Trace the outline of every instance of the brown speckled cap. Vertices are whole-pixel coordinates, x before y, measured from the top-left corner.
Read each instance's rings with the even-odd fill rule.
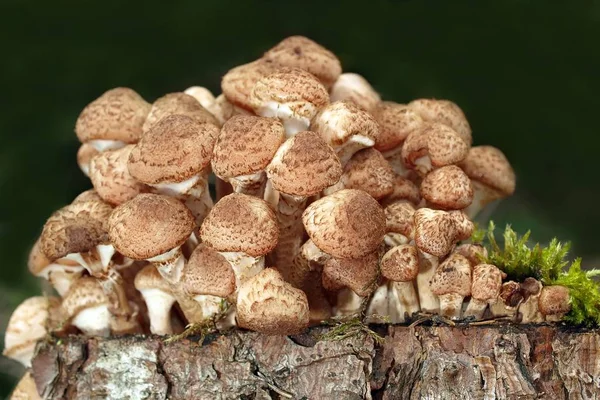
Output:
[[[432,122],[438,122],[448,126],[455,130],[469,147],[472,142],[472,133],[471,128],[463,112],[458,105],[448,100],[426,99],[418,99],[409,103],[408,106],[420,114],[424,120]]]
[[[134,284],[135,288],[139,291],[147,289],[156,289],[168,293],[172,293],[173,289],[171,285],[162,276],[154,264],[148,264],[139,271],[135,276],[134,280]]]
[[[439,295],[454,293],[464,296],[471,295],[472,275],[471,267],[468,260],[459,254],[453,253],[442,263],[437,268],[431,281],[431,289],[434,294]]]
[[[481,245],[477,244],[466,243],[458,246],[453,250],[453,252],[460,254],[467,258],[473,267],[476,265],[483,263],[483,259],[487,258],[488,254],[487,249]]]
[[[43,252],[51,261],[61,258],[71,253],[87,252],[97,245],[108,243],[107,224],[108,218],[112,211],[112,207],[107,203],[96,201],[86,201],[68,205],[55,212],[45,223],[40,239],[40,245]]]
[[[490,146],[477,146],[471,148],[466,158],[460,165],[460,166],[471,179],[482,183],[485,185],[497,190],[506,196],[513,194],[515,190],[516,179],[515,174],[510,164],[504,154],[497,148]]]
[[[142,135],[142,127],[152,106],[133,90],[128,88],[116,88],[108,91],[84,108],[77,120],[75,129],[77,136],[82,143],[94,140],[113,140],[128,143],[136,143]]]
[[[183,244],[191,234],[195,226],[194,217],[188,208],[177,199],[163,195],[153,194],[140,194],[133,199],[121,205],[114,210],[108,220],[110,240],[116,249],[125,256],[133,259],[142,260],[152,258],[167,252]]]
[[[386,232],[391,233],[398,233],[403,235],[408,238],[412,238],[414,234],[414,218],[415,208],[411,203],[404,201],[398,201],[393,203],[392,203],[385,208],[386,226]]]
[[[199,295],[211,295],[225,298],[234,292],[236,288],[236,278],[230,263],[220,254],[216,251],[200,243],[193,252],[183,271],[183,289],[189,296],[193,297]]]
[[[570,302],[569,288],[562,286],[556,285],[554,286],[547,286],[543,287],[538,302],[540,312],[545,316],[550,315],[564,314],[570,311],[571,307]]]
[[[381,261],[381,272],[384,277],[392,281],[399,282],[407,282],[415,280],[419,272],[419,257],[418,250],[414,245],[405,244],[396,246],[386,252]]]
[[[238,326],[268,335],[288,335],[300,333],[309,326],[309,308],[306,294],[302,291],[285,282],[278,271],[272,268],[267,268],[262,271],[242,284],[238,295],[237,312],[237,318]]]
[[[67,316],[72,318],[85,309],[103,305],[108,305],[109,300],[97,279],[92,277],[83,277],[78,279],[73,283],[68,291],[63,298],[62,303],[62,307]]]
[[[87,176],[89,176],[89,165],[92,158],[96,155],[101,153],[89,143],[83,143],[79,148],[77,154],[77,162],[79,167],[83,173]]]
[[[415,211],[414,215],[415,233],[415,242],[418,248],[422,251],[437,257],[442,257],[450,252],[455,241],[456,229],[454,221],[448,212],[426,208],[422,208]]]
[[[495,266],[490,264],[479,264],[473,267],[472,283],[471,296],[475,299],[486,302],[492,301],[498,298],[502,285],[503,276],[507,276]]]
[[[410,202],[414,205],[418,205],[420,203],[421,199],[419,188],[410,180],[406,178],[396,174],[394,178],[393,189],[391,193],[380,200],[381,204],[385,207],[396,201],[405,200]]]
[[[136,180],[150,185],[164,183],[181,182],[199,174],[202,170],[210,164],[214,146],[220,130],[214,124],[203,124],[187,116],[181,115],[171,115],[161,120],[150,129],[133,149],[129,157],[128,166],[129,172]]]
[[[378,105],[381,100],[380,96],[373,88],[365,78],[358,74],[354,73],[342,73],[331,89],[331,102],[347,100],[355,104],[366,111],[372,111]]]
[[[378,150],[371,148],[361,150],[354,154],[347,164],[345,165],[341,180],[345,188],[363,190],[373,197],[378,200],[392,193],[393,189],[395,175],[389,163]]]
[[[500,291],[499,298],[504,304],[510,307],[515,307],[519,305],[523,300],[523,294],[520,286],[518,282],[512,281],[507,282],[503,283]]]
[[[35,243],[31,249],[29,254],[27,263],[29,271],[35,276],[42,272],[52,261],[45,255],[41,248],[40,239],[38,239]]]
[[[93,189],[89,189],[89,190],[83,192],[73,199],[72,204],[80,202],[94,201],[98,201],[102,202],[103,200],[102,199],[97,192]]]
[[[475,228],[474,224],[467,215],[467,214],[460,210],[452,210],[448,212],[448,213],[453,220],[456,230],[456,240],[466,240],[470,238]]]
[[[426,175],[421,184],[420,189],[420,193],[423,198],[429,202],[429,204],[436,208],[448,210],[456,210],[463,209],[470,205],[473,199],[473,189],[469,177],[458,167],[454,165],[449,165],[435,170]]]
[[[149,114],[144,123],[143,128],[144,135],[150,129],[158,122],[164,118],[173,115],[184,115],[189,117],[201,124],[205,123],[220,126],[218,120],[193,97],[182,92],[174,92],[166,95],[156,100],[153,104]]]
[[[106,202],[116,206],[130,200],[138,194],[150,190],[147,186],[133,178],[130,174],[128,168],[128,160],[134,145],[129,145],[119,149],[102,152],[92,159],[90,165],[90,178],[98,195]]]
[[[423,124],[423,120],[417,112],[406,105],[393,102],[386,101],[378,104],[378,106],[374,109],[373,114],[380,127],[380,132],[375,145],[376,149],[382,152],[394,149],[402,144],[409,134],[421,128]]]
[[[405,141],[402,150],[402,156],[405,166],[412,169],[416,168],[415,161],[422,156],[429,155],[433,167],[438,168],[447,165],[459,163],[465,159],[469,150],[468,146],[453,129],[445,125],[437,123],[424,124],[422,129],[412,132]]]
[[[316,201],[306,208],[303,214],[303,223],[308,234],[318,248],[334,257],[341,258],[360,258],[376,250],[381,243],[386,232],[385,215],[380,205],[367,193],[359,190],[349,189],[343,189]]]
[[[254,110],[253,109],[249,99],[253,88],[258,81],[274,72],[281,67],[269,60],[260,59],[250,63],[235,67],[227,72],[223,77],[221,83],[222,92],[228,101],[234,105],[250,111]]]
[[[274,156],[277,150],[285,139],[285,132],[282,124],[277,119],[246,115],[237,115],[228,120],[223,126],[219,135],[213,152],[212,167],[216,175],[225,180],[231,177],[256,173],[265,169]]]
[[[346,259],[330,258],[325,264],[323,268],[323,284],[329,287],[348,287],[355,293],[361,297],[365,297],[375,290],[377,283],[379,271],[379,260],[382,252],[378,249],[376,251],[368,254],[366,256],[355,259]]]
[[[268,178],[275,189],[286,194],[306,197],[317,194],[322,190],[338,182],[342,173],[342,168],[339,160],[334,151],[317,133],[309,131],[303,131],[290,138],[280,147],[266,170]]]
[[[297,67],[305,70],[316,76],[327,88],[331,87],[341,74],[342,70],[341,64],[335,54],[325,48],[312,40],[302,36],[292,36],[283,40],[264,54],[263,58],[271,61],[283,67]]]
[[[279,235],[279,228],[276,215],[265,201],[252,196],[237,193],[233,193],[220,199],[211,210],[201,226],[200,235],[203,242],[219,252],[242,252],[254,257],[264,256],[276,247]]]

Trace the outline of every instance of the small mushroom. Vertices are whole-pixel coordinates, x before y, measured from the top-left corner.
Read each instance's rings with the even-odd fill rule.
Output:
[[[458,105],[448,100],[428,99],[418,99],[410,102],[408,106],[417,112],[425,121],[441,123],[448,126],[457,132],[467,145],[471,146],[472,140],[472,133],[471,128],[463,112]]]
[[[539,307],[539,300],[542,290],[542,283],[534,278],[528,277],[521,283],[520,288],[523,295],[523,302],[519,305],[518,312],[518,321],[524,324],[531,323],[539,323],[544,321],[544,317],[541,313]]]
[[[523,300],[523,295],[519,283],[513,281],[509,281],[502,284],[498,298],[496,302],[489,305],[490,311],[493,317],[498,318],[503,317],[507,317],[512,320],[514,320],[517,314],[518,309]]]
[[[221,86],[224,97],[230,104],[241,109],[253,112],[253,107],[251,103],[251,94],[253,89],[257,82],[276,71],[280,67],[270,60],[260,59],[250,63],[238,66],[228,71],[223,77],[221,82]]]
[[[42,400],[37,390],[37,387],[30,370],[25,372],[25,373],[14,389],[10,397],[10,400]]]
[[[85,270],[84,266],[77,262],[69,259],[61,258],[54,260],[49,259],[44,253],[41,248],[40,239],[38,239],[30,251],[28,261],[28,268],[32,275],[46,279],[61,297],[66,293],[74,281],[81,277]]]
[[[181,115],[189,117],[199,124],[211,124],[218,128],[220,125],[217,119],[192,96],[181,92],[170,93],[158,99],[153,103],[150,111],[143,125],[143,131],[144,135],[157,123],[168,116],[177,115]]]
[[[399,175],[395,175],[392,192],[378,201],[385,207],[397,201],[407,201],[416,206],[420,204],[421,200],[419,189],[412,181]]]
[[[379,95],[368,82],[365,78],[358,74],[354,73],[342,73],[339,77],[331,89],[331,101],[333,102],[345,100],[352,102],[361,108],[369,112],[373,111],[375,107],[379,104],[381,100]]]
[[[111,314],[109,310],[109,301],[97,279],[90,277],[82,277],[74,283],[64,297],[62,303],[62,308],[65,314],[70,320],[71,325],[75,326],[86,335],[91,336],[107,336],[110,334],[111,320]]]
[[[388,280],[387,285],[389,293],[389,311],[391,323],[401,323],[406,321],[413,313],[418,312],[420,308],[418,296],[415,290],[414,284],[419,272],[419,257],[418,250],[414,245],[405,244],[394,247],[386,252],[381,261],[381,275]]]
[[[564,316],[571,310],[569,290],[567,287],[557,285],[552,286],[547,286],[543,287],[538,301],[539,303],[539,310],[547,322],[556,322],[561,321]]]
[[[464,317],[474,316],[477,321],[482,318],[487,307],[498,300],[502,286],[502,281],[507,275],[499,270],[496,266],[489,264],[478,264],[473,267],[471,294],[471,299],[464,313]],[[471,265],[471,260],[467,259]],[[454,254],[459,254],[455,252]]]
[[[471,266],[468,260],[459,254],[453,253],[438,267],[431,281],[431,290],[440,300],[440,315],[454,319],[461,319],[461,314],[463,299],[471,294],[472,276]]]
[[[96,155],[101,153],[89,143],[83,143],[79,148],[77,154],[77,162],[80,169],[84,174],[85,176],[89,177],[89,167],[91,159]]]
[[[404,244],[407,244],[414,239],[414,218],[415,208],[410,202],[404,201],[399,201],[392,203],[385,208],[386,226],[386,234],[384,238],[385,243],[389,246],[392,247]]]
[[[173,333],[171,322],[171,310],[176,301],[176,297],[174,296],[172,287],[162,276],[153,264],[148,264],[136,274],[134,282],[135,287],[142,295],[146,304],[150,321],[150,332],[157,335],[165,335]]]
[[[458,246],[452,251],[462,255],[468,259],[472,267],[474,267],[479,264],[482,264],[487,257],[488,253],[486,248],[480,244],[465,243]]]
[[[421,184],[420,189],[421,196],[428,202],[428,206],[439,209],[448,210],[460,210],[469,206],[473,199],[473,190],[469,177],[458,167],[454,165],[450,165],[434,170],[426,175]]]

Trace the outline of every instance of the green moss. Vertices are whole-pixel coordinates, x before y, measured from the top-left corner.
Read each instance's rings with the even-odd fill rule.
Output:
[[[360,316],[359,316],[339,320],[333,319],[324,323],[324,324],[332,327],[329,330],[316,338],[319,340],[330,341],[337,341],[362,334],[372,337],[376,344],[383,344],[384,338],[374,331],[369,328],[369,327]],[[389,320],[382,319],[386,322],[389,322]]]

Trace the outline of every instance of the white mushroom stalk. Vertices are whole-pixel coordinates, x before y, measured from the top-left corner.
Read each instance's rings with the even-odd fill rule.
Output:
[[[110,150],[114,150],[119,149],[127,145],[125,142],[116,140],[93,140],[86,142],[99,152],[102,152]]]
[[[419,304],[422,311],[428,313],[439,313],[440,309],[440,302],[437,296],[432,291],[430,285],[432,279],[439,264],[439,258],[425,252],[419,251],[419,259],[420,269],[416,280],[418,289]]]
[[[255,257],[243,252],[219,252],[230,264],[235,274],[236,280],[236,287],[240,287],[244,282],[264,269],[265,263],[264,256]]]
[[[67,316],[71,319],[71,325],[75,326],[85,334],[91,336],[108,336],[111,332],[111,326],[121,330],[124,326],[115,326],[113,323],[114,314],[109,310],[110,299],[105,295],[105,289],[101,287],[99,280],[92,277],[84,277],[77,281],[65,296],[62,302],[62,307]]]
[[[310,125],[310,118],[303,115],[315,115],[318,109],[313,105],[293,102],[291,103],[280,103],[273,101],[269,101],[255,109],[256,114],[264,117],[275,118],[279,119],[282,123],[286,133],[286,137],[289,138],[302,131],[306,131]]]
[[[242,193],[254,196],[259,198],[263,198],[267,180],[265,171],[260,172],[246,175],[242,175],[234,177],[229,179],[229,183],[232,185],[234,192],[238,193]]]
[[[177,299],[168,292],[155,288],[147,288],[145,289],[138,289],[142,295],[147,306],[150,323],[150,330],[153,334],[162,335],[172,334],[173,330],[171,324],[171,310]]]
[[[415,313],[421,310],[417,293],[415,287],[414,281],[400,282],[388,281],[389,314],[391,323],[403,323]]]
[[[92,336],[100,336],[105,337],[109,336],[111,329],[110,330],[111,322],[111,313],[108,308],[107,304],[85,309],[81,311],[71,320],[71,324],[81,330],[85,335]]]

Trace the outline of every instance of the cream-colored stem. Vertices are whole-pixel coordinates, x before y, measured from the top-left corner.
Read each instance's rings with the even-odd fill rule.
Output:
[[[254,196],[259,198],[263,198],[265,190],[266,180],[266,173],[263,171],[257,173],[248,175],[238,176],[229,179],[229,183],[232,185],[234,192]]]
[[[460,319],[461,315],[462,305],[464,298],[465,297],[455,293],[447,293],[439,296],[440,306],[440,315],[448,318],[455,319]]]
[[[150,323],[150,329],[153,334],[162,335],[172,334],[173,332],[171,324],[171,310],[176,299],[170,294],[158,289],[143,289],[141,293],[147,306]]]
[[[48,274],[48,279],[49,281],[60,296],[62,297],[66,294],[73,283],[83,275],[83,269],[79,270],[63,270],[55,269]]]
[[[538,300],[539,301],[540,294],[536,294],[528,297],[524,302],[522,302],[518,308],[518,312],[520,316],[521,322],[522,324],[531,323],[539,323],[544,321],[544,317],[539,310]]]
[[[366,312],[367,322],[370,323],[381,323],[385,322],[380,318],[383,317],[390,316],[390,320],[392,317],[391,312],[389,308],[389,291],[388,282],[381,285],[374,291],[373,295],[370,299]]]
[[[111,329],[111,315],[106,305],[100,305],[95,307],[84,309],[77,314],[71,321],[72,325],[76,327],[86,335],[91,336],[101,336],[105,337],[109,336]]]
[[[337,297],[337,303],[334,308],[334,316],[346,316],[355,314],[359,312],[366,298],[359,296],[350,289],[344,288],[338,292]]]
[[[410,239],[403,235],[399,233],[395,233],[391,232],[392,233],[387,233],[384,237],[384,243],[391,248],[401,245],[408,244],[410,241]]]
[[[440,305],[438,297],[432,292],[430,286],[432,278],[438,266],[439,262],[438,258],[429,254],[423,252],[419,252],[419,256],[420,266],[417,278],[417,283],[419,302],[422,311],[429,313],[438,313],[440,309]]]
[[[209,295],[198,295],[194,296],[194,300],[201,306],[203,313],[203,319],[208,319],[213,317],[219,312],[223,298],[215,296]]]
[[[304,229],[302,223],[302,214],[305,208],[306,202],[306,197],[288,195],[284,193],[280,193],[277,216],[279,224],[279,241],[273,253],[273,259],[277,268],[285,279],[289,281],[294,258],[298,254],[302,242]]]
[[[391,281],[389,284],[389,302],[390,318],[392,323],[403,323],[415,313],[420,310],[419,301],[416,290],[415,290],[413,281],[403,282],[395,282]]]
[[[498,318],[503,317],[507,317],[514,321],[517,314],[518,306],[513,307],[509,306],[500,299],[496,303],[490,304],[490,312],[494,318]]]
[[[488,303],[484,301],[473,298],[471,298],[465,311],[464,312],[464,318],[471,317],[475,317],[476,321],[482,319],[484,313],[487,307]]]
[[[225,257],[232,267],[236,278],[236,294],[240,287],[240,286],[250,278],[261,272],[264,268],[264,257],[253,257],[241,252],[221,252],[219,253]]]

